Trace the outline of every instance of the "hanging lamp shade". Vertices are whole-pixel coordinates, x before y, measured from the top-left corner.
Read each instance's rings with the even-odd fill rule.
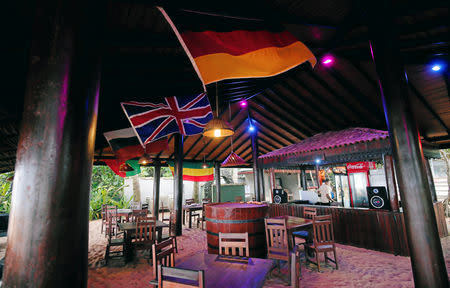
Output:
[[[240,156],[233,152],[231,152],[229,156],[222,162],[221,167],[229,167],[236,166],[247,165],[247,164]]]
[[[122,172],[127,172],[134,171],[134,169],[127,163],[122,163],[119,167],[119,171]]]
[[[149,156],[151,155],[149,155],[145,153],[146,154],[144,154],[140,157],[138,161],[139,165],[144,166],[151,164],[153,161],[153,159]]]
[[[221,119],[215,117],[209,122],[207,124],[204,129],[203,134],[204,136],[209,137],[213,137],[217,138],[230,136],[234,134],[234,131],[232,127],[226,122]]]

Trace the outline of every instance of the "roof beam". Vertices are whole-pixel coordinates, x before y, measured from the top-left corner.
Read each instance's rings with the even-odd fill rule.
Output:
[[[249,105],[254,108],[253,113],[256,114],[265,119],[269,122],[271,122],[279,127],[292,136],[297,139],[292,139],[278,132],[273,131],[269,126],[265,125],[267,129],[268,129],[274,133],[278,134],[279,136],[283,138],[290,143],[295,143],[305,138],[301,137],[297,137],[291,129],[280,122],[269,116],[263,112],[259,109],[255,108],[256,104],[252,104],[254,105]],[[251,117],[257,121],[254,122],[260,122],[256,120],[258,119]]]

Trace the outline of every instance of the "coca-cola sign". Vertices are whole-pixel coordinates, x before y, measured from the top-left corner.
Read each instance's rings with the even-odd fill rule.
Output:
[[[374,162],[354,162],[350,163],[347,163],[347,172],[349,173],[362,172],[366,172],[370,169],[376,169],[376,163]]]

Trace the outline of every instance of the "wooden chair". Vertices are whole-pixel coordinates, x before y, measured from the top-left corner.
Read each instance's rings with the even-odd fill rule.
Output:
[[[117,207],[112,205],[106,205],[105,210],[105,216],[107,220],[106,222],[105,229],[105,235],[106,237],[111,234],[114,235],[118,232],[118,228],[117,224],[120,219],[117,218]],[[110,222],[111,216],[114,216]]]
[[[206,216],[205,205],[210,203],[208,202],[203,202],[202,205],[202,212],[201,216],[197,217],[197,226],[198,228],[199,224],[202,231],[204,228],[204,224],[206,221]]]
[[[158,271],[157,269],[158,265],[162,265],[171,267],[175,267],[175,239],[171,238],[156,244],[152,244],[152,258],[153,272],[155,279],[149,283],[157,286],[158,282]]]
[[[156,240],[156,217],[138,217],[136,220],[136,228],[134,238],[132,241],[136,250],[150,250],[152,246]]]
[[[149,211],[140,209],[138,210],[132,210],[132,213],[128,219],[129,222],[137,222],[138,217],[139,218],[146,217]]]
[[[165,288],[180,288],[197,287],[201,288],[205,287],[204,276],[204,270],[191,270],[179,268],[169,267],[165,267],[161,265],[158,265],[158,287],[160,288],[164,287]],[[169,278],[163,279],[166,277],[171,277]],[[181,283],[182,280],[185,283]],[[197,284],[193,284],[194,283],[199,283]]]
[[[208,204],[211,203],[211,199],[209,198],[203,198],[202,201],[202,203]]]
[[[103,233],[103,230],[106,225],[107,225],[107,221],[108,221],[106,214],[106,209],[107,205],[106,204],[102,204],[101,207],[101,220],[102,218],[101,227],[101,233]]]
[[[249,257],[249,247],[248,232],[242,233],[225,233],[219,232],[219,255],[236,255]],[[245,256],[244,253],[244,248],[245,250]]]
[[[303,239],[305,243],[307,241],[308,241],[310,235],[309,234],[309,230],[298,230],[300,231],[296,231],[292,232],[292,242],[295,246],[296,241],[294,241],[298,238],[299,239]],[[303,213],[303,218],[310,219],[314,219],[315,215],[316,217],[317,212],[316,208],[309,207],[305,207]]]
[[[161,201],[161,207],[159,208],[162,214],[161,222],[162,220],[162,222],[169,221],[170,221],[170,218],[165,218],[165,213],[167,209],[169,212],[169,217],[170,215],[170,211],[171,211],[168,206],[164,206],[164,202]]]
[[[192,197],[191,199],[186,199],[185,201],[186,205],[190,205],[195,203],[195,201]]]
[[[282,219],[266,218],[265,221],[266,238],[267,248],[267,258],[272,259],[286,261],[290,261],[290,257],[288,241],[287,235],[286,220]]]
[[[305,250],[315,251],[315,258],[316,262],[311,261],[311,258],[308,257],[308,253],[306,253],[306,261],[318,265],[318,269],[319,273],[320,271],[319,253],[324,253],[325,261],[326,262],[329,260],[335,264],[338,270],[338,266],[336,254],[336,249],[334,239],[334,235],[331,215],[324,215],[322,216],[315,216],[313,222],[313,243],[305,243]],[[327,257],[327,252],[334,252],[334,260]]]
[[[130,203],[129,209],[136,210],[140,210],[141,208],[141,203],[139,202],[134,201]]]
[[[113,233],[113,229],[107,229],[108,231],[108,243],[106,247],[105,258],[106,264],[108,264],[109,259],[114,258],[121,258],[125,259],[125,242],[123,236],[123,234]],[[112,227],[112,223],[118,221],[113,218],[117,218],[117,216],[112,214],[110,214],[108,222],[109,222],[109,227]],[[118,246],[122,246],[122,250],[117,250],[111,251],[111,247],[120,247]]]
[[[169,229],[168,234],[163,234],[161,237],[161,242],[166,240],[170,238],[173,238],[174,240],[175,249],[176,253],[178,253],[177,244],[176,231],[175,233],[176,226],[175,228],[176,222],[176,215],[175,211],[171,211],[170,214]]]

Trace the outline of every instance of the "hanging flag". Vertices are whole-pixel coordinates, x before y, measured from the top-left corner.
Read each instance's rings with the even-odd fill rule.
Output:
[[[311,51],[282,26],[256,19],[246,19],[180,10],[168,10],[158,7],[161,12],[171,26],[185,51],[190,58],[192,63],[204,85],[226,79],[267,77],[276,75],[291,69],[307,61],[314,67],[316,63],[316,59]]]
[[[102,159],[102,161],[106,163],[109,168],[116,174],[121,177],[126,177],[133,176],[141,173],[140,166],[137,160],[128,160],[124,162],[128,164],[133,168],[133,171],[125,172],[121,172],[119,168],[122,163],[124,163],[123,161],[116,159]]]
[[[136,133],[139,137],[140,142],[144,145],[161,138],[174,133],[179,133],[183,135],[193,135],[202,133],[205,126],[213,117],[208,98],[205,92],[200,94],[186,97],[167,97],[160,103],[121,102],[122,107]]]
[[[201,168],[204,163],[183,161],[183,180],[187,181],[200,182],[214,181],[214,167],[210,163],[206,162],[209,168]],[[174,174],[174,161],[168,161],[167,163],[170,169]]]
[[[122,162],[133,158],[142,156],[145,152],[143,147],[140,143],[139,140],[134,131],[132,127],[103,133],[110,146],[118,159],[122,161]],[[146,145],[146,152],[150,154],[151,153],[158,153],[164,150],[168,150],[168,141],[167,137],[151,143]]]

